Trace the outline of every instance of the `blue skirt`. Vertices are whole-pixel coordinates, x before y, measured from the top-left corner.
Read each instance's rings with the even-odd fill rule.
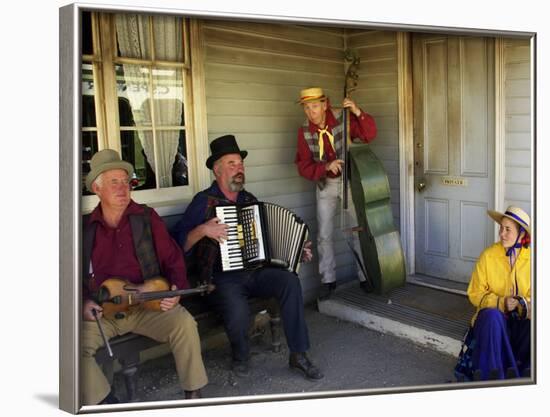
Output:
[[[530,320],[521,320],[506,316],[499,309],[487,308],[480,311],[474,324],[473,331],[473,337],[475,341],[475,346],[472,352],[472,365],[473,371],[480,370],[480,380],[495,379],[502,379],[512,376],[518,377],[523,376],[530,367]]]

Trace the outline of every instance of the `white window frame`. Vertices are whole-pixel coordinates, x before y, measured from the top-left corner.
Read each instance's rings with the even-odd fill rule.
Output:
[[[94,51],[93,55],[82,55],[82,62],[91,62],[93,69],[98,146],[99,150],[109,148],[121,152],[120,126],[118,110],[118,100],[115,69],[117,64],[138,64],[156,68],[164,66],[176,67],[183,70],[184,82],[184,113],[189,180],[189,185],[183,186],[132,191],[132,199],[156,208],[162,208],[165,214],[180,211],[182,206],[190,201],[196,192],[208,186],[210,182],[210,172],[204,164],[209,154],[208,143],[204,73],[203,62],[203,43],[201,26],[199,20],[182,17],[184,19],[185,53],[184,62],[176,65],[154,59],[146,60],[116,57],[114,49],[116,45],[114,25],[114,14],[93,12],[92,19]],[[98,203],[97,195],[82,196],[82,212],[91,212]]]

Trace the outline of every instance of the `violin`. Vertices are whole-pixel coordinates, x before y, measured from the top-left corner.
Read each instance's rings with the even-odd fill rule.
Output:
[[[142,308],[153,311],[161,311],[160,306],[161,299],[187,295],[210,293],[215,287],[211,284],[204,284],[195,288],[178,290],[169,290],[169,283],[164,277],[154,277],[141,284],[135,284],[119,278],[111,278],[104,281],[99,288],[96,300],[103,310],[103,315],[107,318],[111,319],[124,317],[124,312],[131,311],[137,308]]]

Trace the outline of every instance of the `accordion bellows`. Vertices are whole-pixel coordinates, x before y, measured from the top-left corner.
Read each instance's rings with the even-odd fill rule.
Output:
[[[295,214],[290,210],[272,203],[258,202],[252,204],[219,206],[216,207],[216,215],[221,221],[229,226],[227,240],[220,244],[222,271],[248,270],[263,266],[271,266],[280,267],[294,273],[298,273],[302,252],[309,233],[307,225]]]

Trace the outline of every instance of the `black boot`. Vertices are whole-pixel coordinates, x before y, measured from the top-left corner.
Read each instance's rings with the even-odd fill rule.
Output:
[[[369,293],[373,292],[373,289],[371,285],[366,281],[359,281],[359,283],[360,289],[361,289],[367,293]]]
[[[249,361],[247,360],[242,361],[240,360],[233,359],[231,367],[234,374],[239,377],[248,377],[250,374],[249,365]]]
[[[293,370],[301,372],[307,379],[314,380],[318,380],[323,378],[324,376],[316,366],[312,364],[310,360],[307,357],[305,353],[301,352],[298,353],[294,352],[290,354],[289,361],[289,367]]]
[[[112,391],[110,391],[106,397],[99,403],[100,405],[107,404],[116,404],[120,403],[120,400],[114,395]]]
[[[319,296],[319,300],[324,300],[329,299],[336,288],[336,283],[334,282],[330,282],[332,283],[323,283],[321,287]]]

